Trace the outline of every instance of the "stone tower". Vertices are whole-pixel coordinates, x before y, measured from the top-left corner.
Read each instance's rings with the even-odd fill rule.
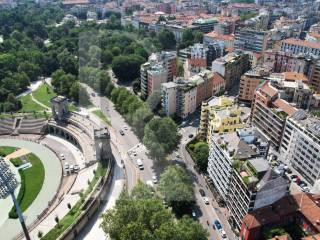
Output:
[[[107,129],[108,128],[102,128],[100,129],[95,129],[94,132],[94,139],[96,152],[96,156],[97,160],[102,162],[106,162],[109,160],[111,160],[112,153],[111,152],[110,139],[110,135]]]
[[[68,103],[68,101],[66,97],[61,96],[57,96],[55,97],[54,97],[50,100],[51,104],[52,113],[55,120],[62,121],[66,119],[69,114]]]

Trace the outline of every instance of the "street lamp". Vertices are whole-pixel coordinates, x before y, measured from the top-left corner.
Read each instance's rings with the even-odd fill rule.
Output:
[[[27,240],[31,240],[26,226],[24,220],[21,209],[14,194],[14,191],[18,185],[19,184],[14,175],[10,169],[8,164],[0,157],[0,199],[4,199],[11,195],[17,213],[23,230],[26,238]]]

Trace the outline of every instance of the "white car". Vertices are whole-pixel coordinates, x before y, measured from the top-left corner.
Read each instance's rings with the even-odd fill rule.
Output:
[[[128,127],[126,126],[123,127],[124,130],[128,130]]]
[[[207,197],[203,197],[204,202],[207,206],[209,203],[209,198]]]
[[[137,152],[135,150],[132,152],[133,156],[137,156]]]
[[[153,174],[152,179],[154,184],[157,184],[158,181],[156,176],[154,175]]]
[[[75,164],[74,167],[74,171],[77,172],[81,169],[80,168],[78,164]]]
[[[310,188],[308,186],[304,186],[303,188],[302,186],[302,191],[305,192],[310,192]]]
[[[71,164],[69,168],[70,172],[74,172],[74,165]]]
[[[68,170],[69,168],[69,163],[67,161],[64,165],[65,169]]]
[[[222,229],[221,228],[220,232],[222,239],[227,239],[227,236],[224,230]]]

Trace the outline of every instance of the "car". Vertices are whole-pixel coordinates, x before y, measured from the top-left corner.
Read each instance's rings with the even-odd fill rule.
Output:
[[[200,188],[199,191],[199,192],[202,197],[206,197],[204,196],[206,195],[204,190]]]
[[[126,126],[123,127],[124,130],[128,130],[128,127]]]
[[[176,158],[180,158],[180,156],[178,152],[176,152]]]
[[[222,239],[226,239],[227,237],[226,232],[224,230],[220,230],[220,232]]]
[[[188,138],[189,136],[189,138],[193,138],[194,135],[193,134],[189,134]]]
[[[141,159],[137,159],[137,164],[140,170],[143,170],[144,168],[143,163]]]
[[[191,213],[193,218],[196,218],[196,213],[193,209],[192,212],[193,213]]]
[[[69,168],[70,172],[74,172],[74,165],[71,164]]]
[[[215,228],[218,230],[222,229],[222,228],[221,224],[219,220],[215,220],[214,223]]]
[[[96,96],[95,93],[91,93],[91,96],[94,97]]]
[[[78,164],[75,164],[74,167],[74,171],[77,172],[81,169],[80,168]]]
[[[298,178],[298,176],[293,174],[293,175],[290,176],[290,179]]]
[[[135,150],[131,153],[135,156],[137,156],[137,152]]]
[[[303,188],[302,186],[302,191],[305,192],[310,192],[310,188],[308,186],[304,186]]]
[[[292,170],[289,168],[285,170],[288,174],[292,174]]]
[[[119,132],[122,136],[125,135],[124,131],[123,130],[119,130]]]
[[[301,181],[300,180],[299,186],[302,188],[307,187],[307,184],[305,182]]]
[[[204,202],[207,206],[209,203],[209,198],[207,197],[203,197]]]
[[[67,161],[64,165],[65,169],[68,170],[69,168],[69,163]]]
[[[153,174],[152,179],[154,184],[157,184],[158,181],[156,176],[154,175]]]

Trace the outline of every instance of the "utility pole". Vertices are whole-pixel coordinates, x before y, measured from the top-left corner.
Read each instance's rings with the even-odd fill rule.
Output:
[[[14,194],[14,191],[18,185],[19,184],[14,175],[10,169],[8,164],[0,157],[0,198],[3,199],[7,198],[10,194],[13,201],[20,222],[25,236],[27,240],[31,240],[31,239],[28,232],[21,209],[17,200]]]

